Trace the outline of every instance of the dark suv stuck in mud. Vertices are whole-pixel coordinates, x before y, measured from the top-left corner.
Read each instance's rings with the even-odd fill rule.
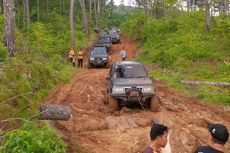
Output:
[[[109,105],[113,110],[119,110],[120,107],[134,103],[138,103],[142,106],[145,107],[149,107],[151,111],[157,111],[158,107],[158,97],[157,97],[155,89],[151,80],[148,76],[148,74],[143,64],[137,62],[129,61],[124,61],[120,62],[115,62],[113,63],[109,73],[109,77],[107,79],[107,97]]]
[[[106,47],[108,55],[109,54],[111,54],[112,50],[112,45],[111,40],[109,35],[102,35],[100,36],[99,36],[98,40],[98,44],[100,44],[104,46],[105,47]]]
[[[96,67],[97,66],[104,67],[108,67],[109,59],[109,57],[107,53],[106,47],[102,46],[104,45],[99,44],[95,44],[92,49],[90,53],[89,52],[88,64],[88,68]]]
[[[121,43],[120,37],[118,32],[115,30],[110,30],[108,33],[111,39],[111,42],[114,43]]]

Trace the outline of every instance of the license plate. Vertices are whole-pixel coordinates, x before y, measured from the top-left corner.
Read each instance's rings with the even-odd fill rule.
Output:
[[[134,92],[130,92],[130,96],[132,97],[139,96],[139,92],[133,91]]]

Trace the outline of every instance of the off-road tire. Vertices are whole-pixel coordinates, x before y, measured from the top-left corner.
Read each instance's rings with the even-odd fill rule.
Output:
[[[111,65],[110,60],[106,65],[105,63],[105,68],[110,68]]]
[[[110,95],[108,97],[108,102],[109,106],[112,110],[117,111],[119,109],[119,105],[118,100]]]
[[[159,100],[157,95],[154,95],[150,100],[149,109],[153,112],[157,112],[158,110],[159,104]]]
[[[88,70],[89,68],[90,70],[93,66],[89,63],[87,65]]]

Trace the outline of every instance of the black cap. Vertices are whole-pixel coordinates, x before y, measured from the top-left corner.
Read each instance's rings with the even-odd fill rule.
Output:
[[[227,129],[224,125],[220,124],[214,124],[209,126],[209,130],[212,136],[216,139],[224,143],[228,141],[229,135],[229,133]]]

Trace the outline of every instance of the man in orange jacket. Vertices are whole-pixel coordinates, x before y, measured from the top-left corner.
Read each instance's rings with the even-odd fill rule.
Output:
[[[83,54],[83,50],[81,49],[78,53],[77,60],[78,58],[78,67],[81,67],[82,69],[84,56]]]
[[[70,48],[68,51],[69,58],[70,62],[72,62],[74,57],[75,53],[73,48]]]

